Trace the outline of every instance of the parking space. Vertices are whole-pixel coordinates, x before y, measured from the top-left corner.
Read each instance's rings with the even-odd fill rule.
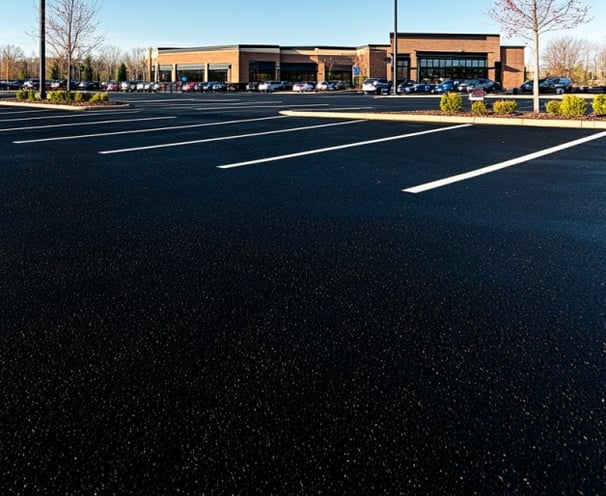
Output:
[[[0,166],[2,343],[3,457],[10,461],[3,474],[18,494],[21,481],[36,479],[41,487],[60,485],[65,495],[83,490],[116,492],[135,486],[143,492],[196,493],[200,487],[217,488],[217,493],[333,494],[599,494],[604,482],[604,361],[606,220],[605,134],[583,129],[527,128],[287,117],[278,112],[285,109],[344,110],[358,112],[436,108],[437,98],[376,98],[360,95],[275,94],[125,95],[132,107],[110,112],[69,112],[0,107]]]

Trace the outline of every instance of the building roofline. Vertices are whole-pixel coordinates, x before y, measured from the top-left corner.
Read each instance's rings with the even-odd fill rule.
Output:
[[[488,36],[495,37],[500,37],[501,35],[497,33],[441,33],[419,32],[405,32],[397,31],[398,36],[419,37],[443,38],[460,37],[470,38],[477,37],[484,37]],[[393,35],[393,30],[388,34],[391,38]]]

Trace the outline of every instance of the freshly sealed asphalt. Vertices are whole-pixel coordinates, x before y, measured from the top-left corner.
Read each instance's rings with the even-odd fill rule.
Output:
[[[606,139],[595,131],[333,120],[279,116],[282,109],[390,110],[437,107],[437,99],[380,99],[359,95],[157,95],[117,96],[135,105],[115,112],[69,112],[0,107],[0,172],[1,419],[0,482],[2,494],[289,495],[335,494],[394,495],[606,495]],[[411,187],[526,156],[543,149],[551,152],[496,171],[418,193],[406,192]]]

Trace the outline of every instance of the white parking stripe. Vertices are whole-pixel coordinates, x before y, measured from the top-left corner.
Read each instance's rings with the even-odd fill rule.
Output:
[[[200,124],[183,125],[154,128],[140,129],[88,134],[84,135],[66,136],[55,137],[26,140],[12,141],[16,144],[27,144],[31,143],[51,141],[70,140],[97,137],[131,134],[136,134],[163,131],[170,131],[174,130],[207,127],[214,127],[224,125],[276,119],[288,118],[288,116],[280,115],[279,116],[234,120],[219,122],[212,122]]]
[[[204,139],[153,145],[129,148],[103,151],[100,151],[99,154],[112,154],[132,152],[153,149],[166,148],[219,141],[238,139],[268,135],[286,133],[320,128],[347,125],[363,122],[368,122],[365,120],[357,120],[355,121],[347,121],[335,123],[284,129],[261,132],[249,133],[231,136],[224,136]]]
[[[58,115],[39,115],[35,117],[30,117],[22,118],[22,117],[6,119],[0,119],[0,123],[19,121],[19,122],[26,121],[40,120],[63,119],[70,118],[91,117],[91,112],[69,112],[69,113]],[[40,110],[35,110],[20,112],[12,112],[10,115],[18,113],[36,113],[49,112],[45,109],[38,109]],[[104,115],[112,112],[115,116],[115,110],[107,111],[96,110],[93,115]],[[139,110],[121,110],[120,114],[129,113],[139,113]]]
[[[298,157],[329,152],[343,149],[356,147],[413,137],[440,132],[452,130],[471,126],[471,124],[463,124],[459,125],[399,135],[353,143],[323,148],[310,150],[283,155],[270,157],[265,158],[217,166],[218,168],[225,169],[233,168],[281,160]]]
[[[505,168],[516,165],[582,144],[587,142],[606,137],[606,131],[582,138],[566,143],[529,154],[482,168],[442,179],[430,182],[402,190],[403,192],[414,193],[419,193],[469,179]]]
[[[80,126],[86,126],[104,124],[108,124],[128,122],[135,122],[159,120],[175,119],[177,116],[167,116],[163,117],[156,117],[144,118],[130,119],[110,120],[104,121],[76,122],[71,123],[48,125],[28,126],[5,129],[0,129],[0,132],[18,131],[27,130],[43,129],[67,127]]]

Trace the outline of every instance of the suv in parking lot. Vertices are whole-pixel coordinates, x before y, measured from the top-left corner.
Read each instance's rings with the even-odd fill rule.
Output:
[[[469,93],[475,89],[483,89],[486,93],[498,91],[502,88],[499,83],[495,81],[489,79],[481,78],[475,78],[462,81],[457,87],[458,91],[465,91]]]
[[[384,92],[388,92],[391,88],[391,83],[387,79],[381,78],[368,78],[363,82],[362,86],[362,90],[364,94],[381,94]]]
[[[571,79],[566,77],[561,77],[555,76],[539,79],[539,93],[552,93],[561,94],[572,91],[573,83]],[[521,85],[519,89],[520,92],[532,92],[534,80],[528,80]]]

